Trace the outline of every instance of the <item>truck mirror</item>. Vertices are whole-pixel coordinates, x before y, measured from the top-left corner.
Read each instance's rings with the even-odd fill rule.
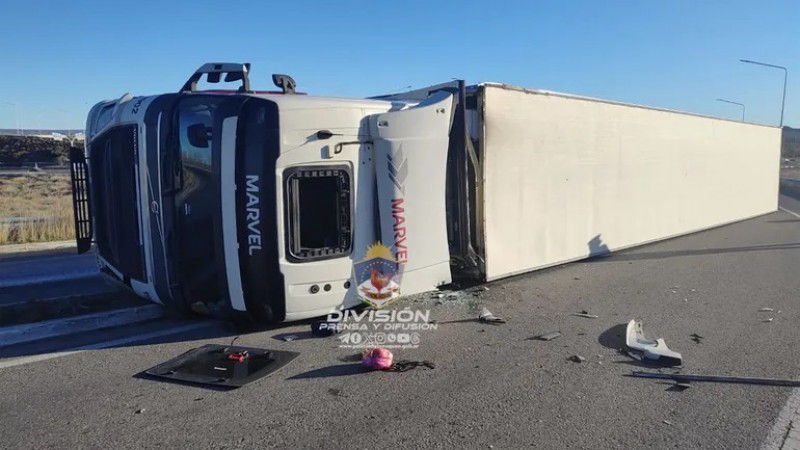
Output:
[[[207,127],[201,123],[190,125],[187,129],[187,133],[189,142],[192,146],[200,148],[208,148],[208,143],[211,138],[211,128]]]

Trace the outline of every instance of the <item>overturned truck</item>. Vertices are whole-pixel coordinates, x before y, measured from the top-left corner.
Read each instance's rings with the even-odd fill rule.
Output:
[[[428,291],[462,278],[486,282],[754,217],[777,210],[781,129],[673,111],[491,83],[468,84],[459,80],[403,93],[361,99],[320,97],[298,92],[291,76],[272,75],[277,91],[257,91],[250,87],[250,64],[210,63],[198,69],[178,92],[100,102],[91,108],[87,119],[85,148],[73,148],[70,154],[78,252],[94,251],[103,275],[153,302],[223,318],[246,318],[260,323],[307,319],[365,303],[381,309],[402,296]],[[197,83],[224,81],[239,89],[200,90]]]

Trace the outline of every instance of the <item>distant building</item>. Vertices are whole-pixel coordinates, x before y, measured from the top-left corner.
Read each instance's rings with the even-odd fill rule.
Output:
[[[784,157],[797,157],[800,153],[800,128],[792,128],[785,125],[782,130],[782,134],[781,155]]]

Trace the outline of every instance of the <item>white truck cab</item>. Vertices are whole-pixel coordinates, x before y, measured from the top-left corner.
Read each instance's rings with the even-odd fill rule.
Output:
[[[451,281],[445,191],[448,150],[457,97],[452,89],[433,92],[421,100],[349,99],[312,96],[296,93],[292,78],[281,75],[272,76],[279,92],[256,92],[249,88],[249,64],[211,64],[201,66],[178,93],[143,97],[126,96],[94,105],[87,118],[85,150],[72,152],[73,182],[79,247],[82,253],[94,245],[102,273],[139,295],[159,303],[219,317],[246,316],[258,322],[292,321],[319,316],[368,301],[378,305],[404,294],[421,292]],[[200,91],[196,86],[202,75],[216,83],[224,73],[227,81],[242,81],[241,89],[233,91]]]

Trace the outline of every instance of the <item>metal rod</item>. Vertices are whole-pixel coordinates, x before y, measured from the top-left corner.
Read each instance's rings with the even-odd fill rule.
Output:
[[[680,382],[691,381],[733,383],[782,386],[795,387],[800,387],[800,380],[750,377],[728,376],[703,375],[681,374],[669,374],[646,372],[633,371],[631,376],[645,378],[668,379]]]

